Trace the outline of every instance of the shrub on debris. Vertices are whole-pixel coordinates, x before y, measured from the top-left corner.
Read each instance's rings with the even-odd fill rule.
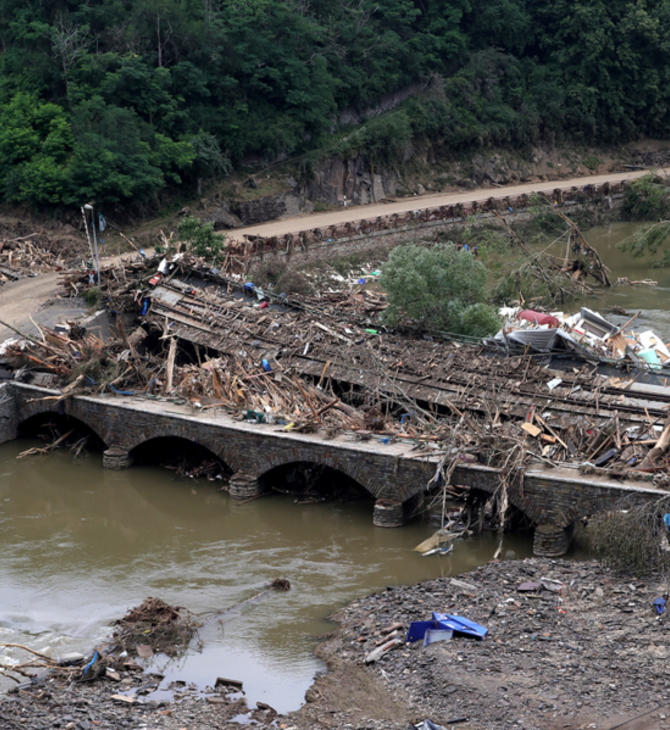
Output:
[[[665,497],[655,502],[627,509],[623,508],[596,515],[589,525],[592,546],[603,562],[619,572],[639,576],[648,576],[659,573],[670,574],[670,546],[664,521],[664,515],[670,513],[670,497]]]
[[[415,245],[399,246],[392,251],[388,262],[384,268],[380,283],[387,293],[389,306],[383,314],[385,322],[394,325],[415,321],[425,330],[480,337],[495,333],[500,328],[500,322],[494,309],[486,303],[486,267],[467,249],[458,249],[452,242],[427,248]]]

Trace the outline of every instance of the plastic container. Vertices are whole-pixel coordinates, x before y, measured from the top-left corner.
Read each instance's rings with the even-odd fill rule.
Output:
[[[637,356],[654,368],[660,368],[661,364],[660,359],[655,349],[649,348],[636,352]]]

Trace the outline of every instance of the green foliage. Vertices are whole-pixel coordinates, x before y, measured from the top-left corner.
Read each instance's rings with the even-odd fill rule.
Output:
[[[385,321],[392,325],[413,322],[418,323],[423,329],[478,337],[493,334],[501,325],[493,308],[485,303],[486,267],[468,251],[458,249],[452,244],[438,244],[430,249],[414,245],[396,247],[391,253],[388,263],[384,267],[380,283],[387,293],[388,307],[383,314]]]
[[[636,221],[657,221],[670,217],[670,195],[667,185],[659,178],[653,175],[645,175],[645,176],[626,185],[621,209],[623,220]]]
[[[84,295],[84,299],[88,307],[94,309],[98,309],[103,299],[103,292],[99,287],[95,286],[91,286],[85,291]]]
[[[652,225],[639,228],[635,231],[633,235],[618,245],[619,249],[627,253],[634,259],[638,259],[648,255],[654,256],[661,251],[662,257],[651,264],[655,268],[665,268],[670,266],[670,252],[665,251],[661,248],[668,240],[670,236],[670,221],[662,221]]]
[[[184,216],[180,221],[177,228],[178,239],[185,243],[190,252],[215,264],[221,255],[225,241],[225,234],[215,233],[213,223],[203,223],[200,219],[190,216]]]
[[[67,189],[67,164],[74,142],[64,111],[55,104],[41,102],[31,94],[19,93],[12,98],[10,102],[0,108],[0,186],[7,200],[18,202],[29,201],[43,204],[57,202]]]
[[[588,168],[593,171],[597,170],[602,163],[601,159],[594,155],[590,155],[583,159],[584,165]]]
[[[627,253],[634,259],[661,254],[660,258],[651,263],[656,268],[670,268],[670,253],[662,248],[670,238],[670,195],[667,187],[661,179],[649,174],[626,186],[622,206],[622,215],[625,220],[638,221],[657,221],[651,225],[638,228],[633,235],[618,245],[619,249]]]
[[[401,110],[371,120],[346,138],[340,145],[338,149],[332,150],[343,156],[351,156],[357,154],[364,154],[371,165],[389,165],[401,162],[405,151],[412,139],[412,130],[409,117],[405,111]]]
[[[55,3],[0,0],[0,194],[4,200],[30,202],[39,206],[78,205],[84,200],[155,207],[164,191],[197,194],[203,182],[227,175],[233,167],[324,150],[344,156],[363,154],[371,166],[394,166],[408,157],[419,142],[430,141],[437,154],[492,145],[522,146],[564,137],[591,142],[613,142],[670,135],[670,0],[645,0],[528,2],[524,0],[355,0],[227,0],[93,0]]]

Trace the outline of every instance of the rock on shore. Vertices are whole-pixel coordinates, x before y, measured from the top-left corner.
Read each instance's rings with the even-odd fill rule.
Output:
[[[619,577],[595,563],[533,559],[492,563],[459,577],[439,579],[409,587],[390,587],[384,592],[353,601],[333,616],[340,626],[316,649],[329,668],[307,692],[305,706],[285,718],[262,706],[250,712],[241,698],[222,687],[203,694],[189,687],[177,688],[171,700],[143,701],[142,686],[151,680],[145,674],[123,677],[123,691],[137,701],[127,704],[111,696],[119,693],[119,684],[104,678],[93,683],[64,684],[52,678],[0,701],[1,730],[55,728],[86,730],[113,728],[213,730],[238,727],[240,721],[274,729],[341,728],[367,730],[403,730],[427,718],[437,724],[464,730],[558,730],[670,728],[670,676],[667,613],[657,617],[651,603],[667,589],[665,581]],[[410,621],[429,620],[433,611],[462,615],[489,628],[489,636],[483,641],[462,636],[425,647],[422,642],[398,645],[374,663],[365,665],[365,658],[377,646],[394,637],[404,637]],[[527,592],[517,591],[521,583],[541,584]]]

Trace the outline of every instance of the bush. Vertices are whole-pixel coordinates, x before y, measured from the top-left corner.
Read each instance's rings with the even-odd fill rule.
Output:
[[[663,521],[663,516],[670,511],[670,497],[664,497],[656,502],[626,510],[622,508],[598,515],[591,521],[589,528],[592,546],[604,563],[618,572],[641,576],[647,576],[659,573],[667,573],[670,568],[670,552],[666,550],[669,546]]]
[[[500,323],[495,310],[485,302],[486,267],[467,250],[459,250],[452,242],[428,248],[412,245],[397,247],[392,251],[388,262],[384,268],[380,283],[386,291],[389,305],[383,314],[384,321],[392,325],[414,322],[424,329],[479,337],[492,334],[499,328]]]
[[[660,179],[652,175],[647,175],[629,184],[625,188],[621,211],[624,219],[630,221],[657,221],[670,217],[670,199],[667,188]]]
[[[225,235],[214,231],[213,223],[203,223],[200,219],[190,216],[185,216],[179,223],[177,228],[178,238],[186,244],[189,251],[195,255],[211,261],[212,263],[216,263],[221,254],[225,240]]]

